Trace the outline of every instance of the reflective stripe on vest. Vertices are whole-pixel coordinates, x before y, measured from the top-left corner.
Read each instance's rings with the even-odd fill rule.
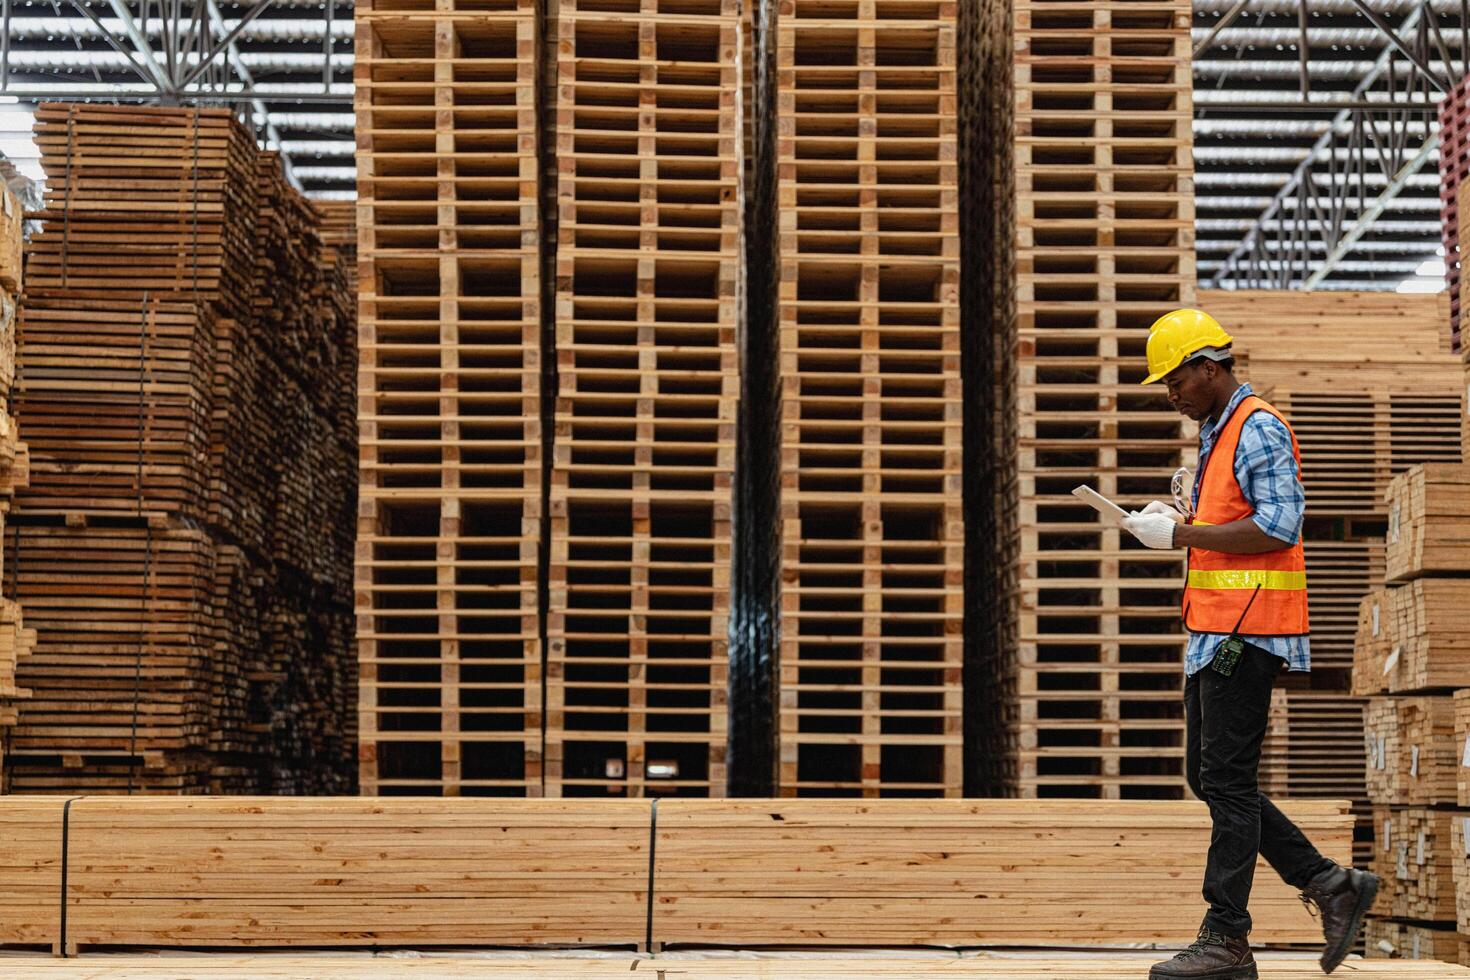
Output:
[[[1245,555],[1189,548],[1189,569],[1183,603],[1185,625],[1193,632],[1227,634],[1238,628],[1240,634],[1257,636],[1300,635],[1308,632],[1307,590],[1304,553],[1300,539],[1291,546],[1260,554]],[[1242,400],[1224,424],[1200,478],[1196,524],[1221,525],[1252,517],[1254,510],[1241,491],[1234,472],[1235,457],[1245,421],[1257,411],[1265,411],[1283,422],[1291,435],[1293,453],[1300,473],[1300,454],[1295,435],[1279,412],[1253,394]]]

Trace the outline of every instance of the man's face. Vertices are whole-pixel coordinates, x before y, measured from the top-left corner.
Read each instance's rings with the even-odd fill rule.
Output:
[[[1181,365],[1164,378],[1169,403],[1176,411],[1197,422],[1205,420],[1214,401],[1213,392],[1215,374],[1219,369],[1215,363],[1206,359],[1198,359]]]

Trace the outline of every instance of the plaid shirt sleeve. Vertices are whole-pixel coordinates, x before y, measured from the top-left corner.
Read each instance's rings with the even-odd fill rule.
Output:
[[[1235,474],[1243,495],[1254,509],[1253,521],[1265,533],[1289,545],[1298,542],[1302,532],[1306,496],[1301,484],[1288,430],[1280,420],[1265,412],[1255,412],[1242,427],[1235,462]]]

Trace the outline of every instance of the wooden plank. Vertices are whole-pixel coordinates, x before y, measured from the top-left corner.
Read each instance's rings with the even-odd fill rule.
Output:
[[[1152,942],[1187,933],[1198,926],[1200,861],[1210,826],[1203,804],[1166,801],[885,800],[880,803],[851,801],[674,801],[659,805],[655,879],[655,937],[728,944],[1044,944],[1059,942]],[[1263,863],[1251,902],[1257,924],[1252,939],[1263,942],[1320,941],[1320,926],[1303,912],[1296,896]],[[1326,854],[1350,861],[1353,820],[1344,801],[1289,801],[1285,808]],[[1120,887],[1133,898],[1120,906]]]
[[[616,956],[593,959],[558,957],[504,959],[448,955],[419,958],[396,956],[217,954],[159,957],[118,954],[84,956],[73,961],[15,957],[6,961],[17,977],[40,980],[91,980],[100,971],[117,980],[160,980],[183,973],[200,980],[290,980],[305,975],[331,980],[404,977],[431,980],[516,977],[531,980],[614,980],[638,973],[677,975],[695,980],[863,980],[867,978],[918,980],[958,977],[968,980],[1106,980],[1141,974],[1162,957],[1159,952],[1090,954],[1086,953],[988,954],[983,952],[958,958],[951,954],[886,956],[856,953],[819,959],[773,954],[716,959]],[[1350,968],[1354,974],[1373,980],[1454,980],[1470,976],[1470,970],[1437,962],[1379,959],[1364,961],[1353,959]],[[1311,980],[1322,975],[1313,958],[1269,952],[1256,954],[1263,974],[1274,980]],[[1396,955],[1408,955],[1413,943],[1405,942],[1403,954],[1394,946]],[[1431,949],[1426,940],[1420,952]]]

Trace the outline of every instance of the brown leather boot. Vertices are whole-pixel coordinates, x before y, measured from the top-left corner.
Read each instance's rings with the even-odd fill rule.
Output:
[[[1380,879],[1372,873],[1339,866],[1316,876],[1300,895],[1309,912],[1314,905],[1320,912],[1325,943],[1320,962],[1323,971],[1330,973],[1343,961],[1357,936],[1364,916],[1371,906],[1379,888]]]
[[[1154,965],[1149,972],[1149,980],[1258,980],[1258,972],[1248,940],[1243,938],[1227,937],[1202,926],[1195,942],[1171,959]]]

